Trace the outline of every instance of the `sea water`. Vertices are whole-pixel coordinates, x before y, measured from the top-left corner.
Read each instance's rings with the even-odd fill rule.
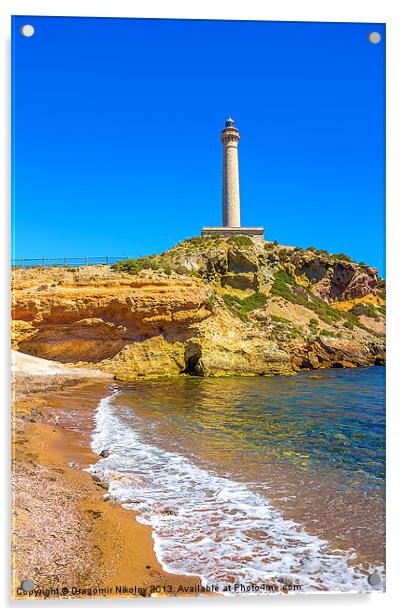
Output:
[[[384,590],[384,562],[385,370],[381,367],[305,372],[293,377],[236,377],[206,378],[188,377],[141,382],[119,388],[101,402],[97,410],[92,445],[96,453],[107,450],[109,454],[88,469],[109,482],[110,495],[124,507],[135,511],[139,522],[152,525],[155,548],[159,560],[167,571],[199,575],[204,584],[215,584],[222,588],[229,584],[297,584],[303,592]],[[368,575],[375,571],[380,573],[381,583],[373,588],[368,581]]]

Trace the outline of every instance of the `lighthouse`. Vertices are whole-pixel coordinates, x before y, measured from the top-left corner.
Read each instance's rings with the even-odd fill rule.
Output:
[[[221,132],[220,137],[223,149],[222,156],[222,227],[203,227],[201,234],[205,236],[218,234],[227,237],[235,235],[245,235],[255,237],[260,239],[264,238],[264,227],[242,227],[240,215],[240,191],[238,145],[240,140],[240,134],[233,118],[229,116]]]
[[[240,139],[240,135],[238,130],[235,126],[234,120],[230,117],[225,121],[225,126],[221,133],[221,140],[223,147],[223,162],[222,185],[222,227],[240,227],[240,199],[239,176],[238,151],[238,144]]]

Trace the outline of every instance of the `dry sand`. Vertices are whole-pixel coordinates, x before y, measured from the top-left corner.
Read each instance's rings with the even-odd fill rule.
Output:
[[[21,594],[20,586],[23,580],[33,580],[36,594],[40,589],[54,598],[91,597],[88,591],[81,593],[74,589],[108,589],[103,593],[98,591],[95,596],[130,597],[198,594],[196,589],[189,590],[201,583],[198,577],[176,575],[165,572],[155,557],[150,527],[137,523],[134,514],[105,499],[106,490],[83,469],[98,459],[90,448],[90,436],[93,425],[93,416],[100,399],[106,395],[113,382],[103,373],[91,375],[37,358],[27,358],[19,353],[13,362],[20,367],[14,368],[13,485],[13,587],[12,596],[17,599],[30,596]],[[135,588],[134,592],[117,592],[116,587]],[[53,390],[45,391],[47,384]],[[43,598],[43,594],[37,594],[36,598]]]

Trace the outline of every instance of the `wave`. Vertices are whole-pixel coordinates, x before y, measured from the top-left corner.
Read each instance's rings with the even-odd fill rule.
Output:
[[[248,485],[215,474],[198,467],[182,455],[166,451],[143,441],[133,427],[134,409],[116,405],[117,392],[100,401],[95,418],[95,429],[92,436],[92,448],[98,454],[107,449],[110,454],[86,469],[109,483],[109,494],[125,508],[136,512],[138,521],[153,527],[152,534],[157,558],[167,572],[199,576],[204,585],[250,584],[267,585],[281,582],[299,584],[303,592],[324,591],[368,592],[373,590],[367,580],[368,573],[348,564],[356,555],[352,551],[344,552],[330,549],[328,542],[305,532],[301,525],[284,517],[265,497],[253,491]]]

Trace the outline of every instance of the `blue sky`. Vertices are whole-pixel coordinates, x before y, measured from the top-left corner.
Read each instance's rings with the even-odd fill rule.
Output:
[[[234,117],[241,136],[239,147],[242,225],[264,225],[266,239],[302,247],[315,246],[333,252],[345,252],[358,261],[364,261],[384,271],[385,163],[385,26],[380,24],[344,24],[37,17],[13,17],[12,61],[13,101],[13,256],[17,258],[113,255],[137,256],[159,252],[184,238],[198,235],[203,225],[221,225],[221,130],[229,113]],[[35,25],[35,36],[26,39],[19,32],[24,23]],[[376,46],[367,41],[369,32],[380,31],[383,40]]]

